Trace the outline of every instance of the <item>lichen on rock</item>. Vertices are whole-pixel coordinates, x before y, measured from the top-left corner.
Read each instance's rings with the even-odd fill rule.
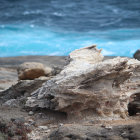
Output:
[[[57,75],[53,78],[44,83],[42,87],[32,93],[32,95],[26,103],[27,106],[34,107],[46,108],[57,111],[66,112],[69,117],[74,116],[78,117],[85,118],[89,116],[97,119],[104,118],[110,118],[114,119],[119,118],[126,118],[128,114],[128,105],[130,96],[136,93],[140,92],[140,62],[134,59],[122,58],[118,57],[116,58],[103,61],[103,57],[100,50],[97,49],[96,46],[91,46],[77,50],[70,53],[70,57],[71,61],[61,72],[61,73]]]

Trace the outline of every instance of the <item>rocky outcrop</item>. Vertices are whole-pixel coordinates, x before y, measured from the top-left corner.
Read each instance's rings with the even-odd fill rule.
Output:
[[[129,102],[130,96],[136,93],[140,92],[140,62],[136,60],[132,59],[124,58],[120,58],[120,57],[108,60],[103,61],[103,57],[100,50],[96,49],[96,46],[91,46],[89,47],[83,48],[75,51],[70,54],[70,62],[60,74],[44,83],[41,88],[32,93],[32,96],[28,98],[26,105],[32,107],[48,108],[49,109],[67,113],[68,117],[72,117],[85,118],[90,117],[98,119],[105,118],[109,118],[113,119],[120,118],[126,118],[128,114],[128,106],[127,108]]]
[[[134,53],[133,57],[138,60],[140,60],[140,50],[138,50]]]
[[[45,78],[41,77],[40,78],[33,80],[22,80],[12,86],[8,89],[0,92],[0,102],[1,104],[7,101],[12,99],[16,99],[18,97],[23,96],[23,95],[28,97],[28,95],[29,97],[31,93],[37,89],[42,86],[42,84],[48,80],[50,78],[44,77]]]
[[[50,76],[52,72],[52,69],[49,67],[45,67],[42,63],[32,62],[26,62],[22,64],[21,64],[18,69],[18,76],[20,80],[32,80],[41,76]]]

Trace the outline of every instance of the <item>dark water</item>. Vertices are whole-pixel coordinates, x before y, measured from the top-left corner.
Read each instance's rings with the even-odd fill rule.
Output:
[[[72,50],[92,44],[97,44],[99,48],[103,48],[103,54],[109,55],[132,56],[136,49],[140,48],[140,0],[75,0],[0,0],[0,56],[6,56],[29,55],[66,55]]]

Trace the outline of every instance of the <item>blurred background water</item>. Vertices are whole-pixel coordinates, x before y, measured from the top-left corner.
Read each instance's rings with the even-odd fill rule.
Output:
[[[72,50],[87,46],[93,44],[97,44],[99,48],[103,48],[103,54],[113,56],[132,56],[135,51],[140,48],[140,0],[0,0],[0,57],[12,56],[35,55],[68,55]]]

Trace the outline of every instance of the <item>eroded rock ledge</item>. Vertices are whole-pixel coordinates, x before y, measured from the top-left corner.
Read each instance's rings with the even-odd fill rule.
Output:
[[[72,116],[80,117],[84,118],[90,116],[90,117],[103,118],[109,117],[113,119],[120,118],[126,118],[128,114],[128,105],[131,95],[138,93],[140,93],[140,62],[134,59],[122,58],[118,57],[113,59],[103,61],[103,57],[100,50],[96,49],[96,46],[91,46],[89,47],[83,48],[75,51],[70,54],[71,61],[60,74],[49,80],[39,89],[32,93],[32,96],[28,98],[26,105],[31,107],[35,107],[46,108],[63,112],[66,112],[69,117]]]

